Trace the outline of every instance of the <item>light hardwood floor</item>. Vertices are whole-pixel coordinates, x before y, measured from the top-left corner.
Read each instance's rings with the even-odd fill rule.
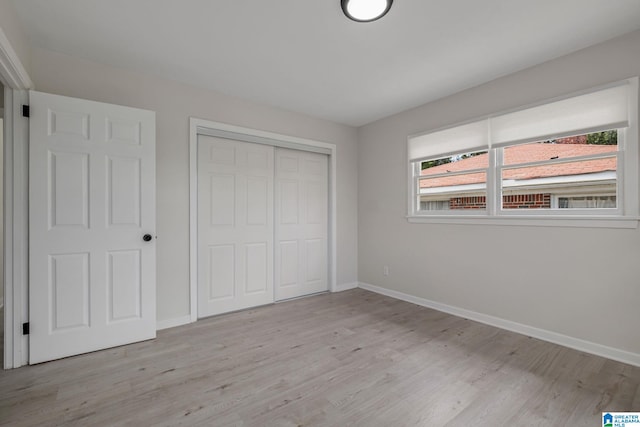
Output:
[[[159,332],[158,339],[0,373],[0,424],[16,426],[48,425],[215,426],[559,426],[600,426],[602,411],[640,411],[640,369],[361,290],[354,290],[335,294],[326,294],[202,320],[196,323]]]

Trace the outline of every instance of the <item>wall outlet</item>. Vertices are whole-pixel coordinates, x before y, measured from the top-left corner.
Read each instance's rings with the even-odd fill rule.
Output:
[[[384,276],[388,276],[389,274],[389,268],[386,264],[384,267],[383,265],[383,272]]]

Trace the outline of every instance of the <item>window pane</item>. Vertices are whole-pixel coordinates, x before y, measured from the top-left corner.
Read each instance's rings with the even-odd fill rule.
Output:
[[[484,186],[486,183],[486,173],[480,172],[481,173],[459,174],[451,176],[428,177],[420,177],[420,189],[438,189],[442,191],[462,190],[457,187],[471,185],[475,185],[477,190],[477,185],[480,184]]]
[[[572,202],[562,199],[570,196],[596,192],[605,196],[615,196],[607,203],[615,202],[617,183],[617,157],[561,163],[551,163],[542,165],[503,170],[502,175],[503,209],[549,209],[554,208],[552,201],[557,198],[559,208],[577,207],[578,201]],[[611,207],[596,203],[584,203],[584,208],[590,208]]]
[[[419,181],[419,205],[421,211],[446,210],[455,210],[486,209],[486,172],[461,174],[451,176],[429,177],[421,177]]]
[[[486,187],[487,175],[485,171],[489,165],[487,151],[476,152],[438,158],[420,162],[420,175],[418,179],[419,194],[418,199],[419,211],[438,211],[460,209],[486,209]]]
[[[558,208],[563,209],[578,209],[601,208],[617,208],[617,200],[615,195],[598,195],[596,196],[572,196],[558,197]]]
[[[426,197],[420,196],[420,211],[429,211],[472,210],[482,210],[486,209],[486,196],[482,195],[483,196],[478,195],[474,196],[470,195],[466,195],[454,196],[452,195],[444,200],[430,200]]]
[[[443,157],[420,162],[421,166],[421,176],[438,174],[452,172],[457,172],[478,169],[484,169],[488,167],[488,156],[487,151],[481,151],[457,155]]]
[[[608,131],[538,142],[506,147],[504,149],[504,164],[509,165],[563,158],[567,158],[613,152],[618,151],[617,142],[617,130]]]

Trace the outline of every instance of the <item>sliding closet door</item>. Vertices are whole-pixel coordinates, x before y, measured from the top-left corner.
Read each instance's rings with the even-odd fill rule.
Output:
[[[274,220],[273,216],[274,184],[274,148],[270,146],[240,142],[221,138],[199,135],[198,140],[198,318],[270,303],[274,301],[273,275]]]
[[[328,156],[309,152],[276,148],[276,174],[275,207],[276,234],[275,265],[275,297],[277,301],[320,292],[328,290]]]

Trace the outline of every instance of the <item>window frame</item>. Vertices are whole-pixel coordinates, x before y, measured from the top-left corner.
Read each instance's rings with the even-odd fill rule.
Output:
[[[492,147],[490,131],[487,146],[489,161],[486,184],[486,209],[465,211],[457,210],[421,211],[419,199],[420,195],[420,164],[428,158],[412,160],[408,158],[408,209],[407,220],[413,223],[484,224],[621,228],[637,228],[640,219],[639,212],[640,199],[638,177],[640,172],[638,130],[638,77],[548,100],[532,105],[492,115],[429,132],[408,136],[408,142],[415,138],[485,120],[490,123],[491,118],[537,107],[622,85],[628,85],[628,127],[618,129],[618,150],[609,154],[597,154],[564,159],[508,165],[503,164],[503,148],[534,142],[530,140],[502,143],[496,147]],[[557,164],[608,157],[617,157],[616,174],[616,208],[558,209],[502,209],[502,174],[504,170],[514,169],[541,164]],[[614,129],[599,127],[582,129],[580,135]],[[463,153],[459,150],[449,152],[443,152],[432,158],[440,158]],[[561,134],[552,137],[562,138],[573,135]]]

